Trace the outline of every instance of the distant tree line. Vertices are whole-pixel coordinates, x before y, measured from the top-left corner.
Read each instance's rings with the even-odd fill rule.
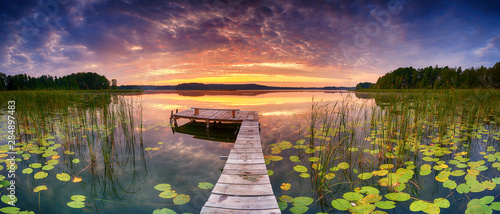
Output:
[[[494,67],[487,68],[483,66],[476,68],[472,67],[464,70],[460,67],[456,68],[432,66],[424,68],[416,69],[412,67],[399,68],[379,78],[373,88],[384,89],[437,89],[460,88],[500,88],[500,61],[493,66]]]
[[[361,82],[363,83],[358,83],[356,86],[356,90],[365,89],[373,88],[375,85],[374,83],[368,82]]]
[[[284,87],[268,86],[256,84],[214,84],[192,83],[183,83],[178,85],[166,86],[142,85],[123,85],[118,87],[118,89],[130,89],[153,90],[342,90],[355,89],[350,87],[337,87],[333,86],[321,87]]]
[[[39,77],[34,77],[24,74],[18,74],[13,76],[0,73],[0,91],[11,90],[43,90],[47,89],[66,90],[93,90],[110,89],[110,81],[104,76],[90,72],[84,72],[80,73],[75,73],[61,77],[55,77],[48,75],[43,75]],[[116,80],[113,79],[113,88],[116,88]]]

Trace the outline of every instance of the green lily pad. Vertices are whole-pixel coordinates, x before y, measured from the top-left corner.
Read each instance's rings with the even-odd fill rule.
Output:
[[[214,185],[210,183],[206,182],[202,182],[198,184],[198,187],[201,189],[210,189],[214,187]]]
[[[52,169],[55,167],[52,165],[46,165],[42,167],[42,171],[43,170],[47,171]]]
[[[359,174],[358,177],[359,179],[366,180],[372,177],[374,175],[371,173],[361,173],[363,174]]]
[[[173,200],[174,204],[178,205],[182,205],[188,203],[190,200],[190,196],[188,195],[182,194],[178,194],[180,195],[175,196]]]
[[[273,156],[269,156],[269,160],[274,161],[280,161],[284,158],[280,156],[271,155]]]
[[[456,176],[456,177],[465,175],[466,173],[462,170],[455,170],[453,171],[452,171],[450,175],[452,176]]]
[[[171,186],[170,184],[162,183],[163,184],[159,184],[154,187],[154,189],[161,191],[164,191],[171,190]]]
[[[292,203],[293,201],[293,197],[287,195],[283,195],[279,197],[279,200],[286,203]]]
[[[85,207],[85,203],[81,201],[70,201],[72,202],[68,202],[67,205],[68,206],[72,208],[81,208]]]
[[[178,214],[175,211],[167,208],[162,208],[164,209],[157,209],[153,211],[153,214]]]
[[[368,194],[378,194],[381,192],[378,189],[370,186],[363,186],[365,187],[357,188],[356,187],[355,192]]]
[[[178,195],[174,190],[169,190],[165,191],[159,194],[159,197],[164,198],[173,198]]]
[[[73,163],[77,164],[81,161],[78,159],[73,159],[72,161]]]
[[[433,170],[421,170],[420,173],[421,176],[429,175],[432,171]]]
[[[341,169],[348,169],[349,168],[349,164],[345,162],[340,162],[342,163],[339,163],[337,167]]]
[[[280,212],[281,211],[285,210],[288,206],[288,203],[284,202],[278,202],[278,207],[280,208]]]
[[[374,209],[375,211],[376,206],[373,204],[371,204],[367,203],[369,204],[364,204],[356,206],[350,208],[349,211],[353,213],[371,213]]]
[[[348,192],[343,194],[343,198],[349,201],[354,201],[361,200],[363,197],[363,195],[359,193],[353,192]]]
[[[1,208],[0,211],[0,212],[8,214],[15,214],[19,213],[19,210],[21,210],[17,207],[3,207],[5,208]]]
[[[320,160],[320,158],[318,157],[310,157],[309,160],[311,162],[316,162]]]
[[[396,207],[395,202],[391,201],[378,201],[380,202],[376,202],[375,205],[376,206],[381,209],[392,209]]]
[[[30,174],[34,171],[33,170],[32,168],[26,168],[22,170],[22,173],[25,174]]]
[[[465,212],[467,214],[481,214],[492,213],[492,209],[488,206],[482,203],[480,199],[473,199],[467,204],[467,208]]]
[[[410,199],[410,195],[406,193],[389,193],[385,195],[386,198],[390,200],[397,201],[405,201],[409,199]]]
[[[6,195],[3,195],[0,199],[3,203],[11,205],[8,203],[15,203],[13,204],[17,203],[17,197],[14,196],[14,200],[10,200],[12,199],[8,196]]]
[[[293,207],[289,209],[291,213],[292,212],[294,214],[302,214],[308,211],[309,208],[304,206],[297,206]]]
[[[462,194],[464,193],[468,193],[470,192],[470,188],[467,184],[463,183],[459,185],[458,185],[456,189],[458,193]]]
[[[308,206],[314,202],[314,199],[313,199],[309,197],[297,197],[293,199],[293,206]]]
[[[485,205],[490,203],[494,201],[495,197],[494,199],[494,196],[485,196],[480,199],[481,203],[481,204],[485,204]]]
[[[441,208],[448,208],[450,207],[450,203],[449,200],[448,200],[444,198],[437,198],[435,199],[434,200],[434,204],[435,204]]]
[[[333,173],[329,173],[325,175],[324,178],[330,180],[328,179],[333,179],[335,176],[335,174]]]
[[[47,190],[47,186],[43,185],[39,186],[38,186],[34,188],[33,192],[37,193],[38,192],[43,190]]]
[[[308,171],[306,167],[301,165],[298,165],[294,167],[294,170],[298,172],[307,172]]]
[[[283,150],[287,149],[292,148],[293,144],[288,141],[283,141],[279,143],[278,142],[278,147],[282,150]]]
[[[84,201],[86,200],[86,196],[82,195],[73,195],[72,197],[71,195],[71,200],[76,201]]]
[[[497,184],[500,184],[500,177],[496,177],[492,179],[493,182]]]
[[[290,156],[289,159],[293,162],[300,162],[300,158],[297,156]]]
[[[42,164],[40,163],[35,163],[28,165],[32,168],[41,168],[42,166]]]
[[[48,176],[48,173],[44,172],[45,171],[41,171],[34,174],[34,176],[35,179],[42,179]]]
[[[496,211],[500,211],[500,202],[492,202],[490,206],[490,208]]]
[[[331,204],[335,209],[339,210],[343,210],[343,211],[347,210],[352,207],[351,203],[348,201],[344,199],[336,199],[331,202]]]
[[[457,186],[456,182],[452,180],[448,180],[443,183],[443,187],[451,189],[455,189]]]
[[[390,169],[394,167],[394,165],[392,164],[383,164],[378,167],[382,170],[389,169]]]
[[[70,175],[66,173],[59,173],[61,174],[57,174],[56,177],[58,179],[62,181],[69,181],[70,179]]]
[[[410,206],[410,210],[414,212],[422,211],[422,210],[426,209],[429,205],[429,203],[426,203],[428,202],[417,200],[419,201],[414,201]]]
[[[267,170],[269,176],[270,176],[274,175],[274,171],[270,170]]]
[[[303,178],[309,178],[310,176],[310,174],[306,173],[301,173],[299,176]]]

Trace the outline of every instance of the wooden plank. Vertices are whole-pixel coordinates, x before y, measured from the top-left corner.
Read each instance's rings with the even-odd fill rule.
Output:
[[[267,170],[266,166],[263,164],[236,164],[226,163],[225,167],[224,165],[224,170],[229,169],[227,170],[232,169],[245,171],[248,170]]]
[[[242,196],[261,196],[270,195],[274,197],[274,193],[273,193],[271,184],[259,184],[251,185],[231,184],[227,184],[217,183],[212,191],[212,193],[227,195]]]
[[[247,152],[252,153],[262,153],[262,148],[234,148],[230,151],[232,152],[239,153],[243,153]]]
[[[280,208],[276,209],[256,210],[246,210],[232,209],[228,209],[216,207],[203,207],[201,211],[201,213],[206,214],[218,214],[225,213],[232,214],[230,213],[241,214],[276,214],[281,213],[279,209]]]
[[[239,164],[265,164],[265,162],[264,158],[256,159],[234,159],[228,158],[226,162],[226,163]]]
[[[241,174],[250,175],[268,175],[268,171],[265,169],[254,170],[250,170],[232,169],[224,169],[222,173],[222,174],[235,175],[243,175]],[[245,164],[248,165],[250,164]],[[261,165],[260,163],[259,165]]]
[[[219,178],[217,182],[217,184],[242,184],[246,185],[265,184],[270,184],[269,176],[267,174],[263,175],[253,174],[222,174]]]
[[[262,159],[264,158],[262,153],[239,153],[231,151],[228,157],[228,159]]]
[[[216,194],[212,194],[209,198],[205,206],[210,207],[214,207],[230,209],[249,210],[262,210],[275,209],[279,209],[274,195],[270,196],[250,197],[242,197],[226,195]]]

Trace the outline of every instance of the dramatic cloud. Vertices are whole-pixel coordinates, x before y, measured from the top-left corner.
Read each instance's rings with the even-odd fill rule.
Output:
[[[334,85],[352,86],[362,81],[375,81],[379,76],[400,66],[422,67],[436,64],[467,67],[480,65],[491,66],[499,60],[500,46],[500,4],[496,1],[412,1],[408,0],[374,1],[320,1],[304,0],[300,1],[200,0],[151,0],[147,1],[131,0],[8,0],[0,2],[0,72],[12,75],[22,73],[34,76],[44,75],[61,76],[78,72],[95,72],[118,80],[118,84],[176,84],[184,82],[223,83],[257,83],[280,86],[305,85],[321,86]]]

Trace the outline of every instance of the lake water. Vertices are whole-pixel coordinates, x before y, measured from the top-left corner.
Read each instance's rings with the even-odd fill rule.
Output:
[[[211,190],[198,187],[201,182],[216,184],[225,162],[219,157],[228,155],[233,144],[228,142],[210,141],[194,135],[174,132],[169,124],[170,111],[187,109],[191,107],[216,108],[237,108],[241,110],[258,111],[264,155],[283,157],[283,160],[269,161],[268,168],[273,189],[278,200],[287,206],[282,213],[344,213],[332,206],[331,201],[344,197],[344,193],[353,192],[356,187],[373,186],[380,190],[380,197],[393,191],[380,186],[379,178],[359,179],[359,174],[381,170],[380,165],[390,163],[392,159],[371,157],[379,154],[380,147],[375,144],[353,144],[347,148],[359,148],[358,153],[336,153],[328,167],[341,167],[323,173],[312,170],[318,167],[312,157],[321,157],[322,148],[309,152],[300,146],[301,141],[314,146],[320,146],[319,142],[329,141],[328,136],[318,136],[312,145],[309,130],[312,103],[350,102],[349,111],[357,121],[368,121],[373,109],[377,109],[376,100],[366,94],[341,91],[288,91],[278,92],[260,91],[238,92],[150,92],[138,95],[111,95],[104,108],[82,107],[78,102],[86,103],[85,99],[78,101],[74,111],[71,107],[63,106],[63,113],[45,108],[33,114],[47,113],[48,117],[28,116],[34,124],[20,123],[16,177],[16,207],[38,213],[152,213],[158,209],[168,208],[178,213],[198,213],[210,194]],[[419,199],[431,203],[437,198],[446,198],[451,204],[450,208],[440,208],[441,213],[464,213],[470,199],[499,194],[498,188],[472,193],[466,196],[450,188],[444,188],[443,183],[435,179],[441,169],[434,171],[429,175],[418,175],[423,164],[439,165],[459,169],[448,162],[458,153],[467,151],[470,162],[486,159],[484,155],[491,154],[491,160],[498,146],[498,125],[480,126],[480,138],[473,140],[478,144],[467,150],[452,148],[453,152],[437,155],[441,147],[424,147],[431,153],[445,162],[438,164],[438,160],[425,162],[420,159],[425,156],[417,152],[408,154],[415,162],[411,164],[404,160],[407,165],[416,165],[415,174],[409,181],[403,182],[409,187],[402,191],[410,194],[412,199],[394,203],[395,208],[379,210],[391,213],[410,213],[410,206],[414,200]],[[163,190],[154,189],[159,184],[168,184],[175,193],[189,196],[189,202],[175,204],[173,197],[159,197]],[[478,165],[486,165],[488,170],[480,168],[479,182],[487,181],[500,176],[493,160]],[[360,130],[350,138],[376,140],[374,130],[360,124]],[[7,153],[8,121],[6,112],[2,119],[1,153]],[[314,203],[296,208],[285,196],[314,198]],[[234,128],[229,127],[218,130],[230,141]],[[328,173],[336,174],[326,184],[315,179]],[[299,164],[306,166],[308,177],[293,169]],[[83,201],[83,208],[72,208],[67,204],[73,201]],[[8,164],[2,163],[1,173],[8,180]],[[23,108],[25,100],[17,100],[17,111],[31,111]],[[467,182],[461,177],[450,177],[445,180],[454,180],[458,184]],[[297,148],[286,145],[275,151],[281,142],[289,142]],[[46,125],[36,129],[29,129],[36,123]],[[290,156],[299,156],[302,161],[291,161]],[[44,186],[48,189],[34,192],[35,187]],[[340,166],[342,162],[348,162],[348,170]],[[117,111],[111,116],[105,116],[110,113],[105,108]],[[1,191],[2,197],[8,194],[5,186]],[[425,141],[435,146],[430,135]],[[290,184],[291,189],[281,188],[281,184]],[[375,208],[374,201],[368,204],[367,209]],[[179,126],[185,125],[188,121],[180,119]],[[62,178],[62,173],[69,175],[70,180]],[[84,200],[73,197],[75,195],[84,195]],[[2,202],[0,208],[10,207]],[[465,171],[477,168],[470,165]],[[360,108],[365,115],[359,115]]]

